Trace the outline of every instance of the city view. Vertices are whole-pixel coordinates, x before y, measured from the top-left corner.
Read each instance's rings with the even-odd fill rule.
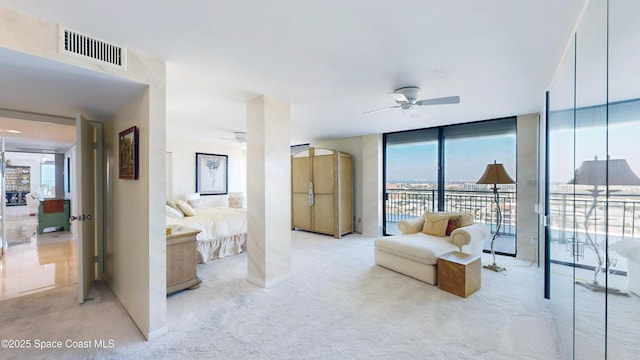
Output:
[[[621,122],[609,124],[609,142],[602,135],[602,128],[598,126],[573,127],[565,124],[551,131],[548,170],[550,179],[547,217],[552,261],[569,264],[579,261],[588,266],[603,265],[602,255],[608,246],[611,267],[615,270],[627,271],[627,259],[615,252],[615,244],[621,240],[640,237],[640,156],[629,146],[640,134],[640,127]],[[503,119],[484,123],[449,127],[440,130],[428,129],[387,135],[385,150],[385,229],[388,234],[399,234],[397,223],[404,219],[422,216],[426,211],[438,211],[438,176],[442,176],[444,211],[459,211],[473,214],[475,221],[486,224],[493,234],[496,228],[496,207],[490,186],[476,183],[489,163],[502,163],[510,176],[516,180],[516,137],[515,124]],[[516,217],[517,209],[515,184],[499,185],[499,201],[503,216],[499,236],[496,242],[496,251],[508,254],[515,254]],[[485,251],[490,242],[485,239]],[[607,160],[606,153],[612,154]]]

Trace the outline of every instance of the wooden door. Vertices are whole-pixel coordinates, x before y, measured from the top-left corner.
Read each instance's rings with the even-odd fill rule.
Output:
[[[338,237],[335,227],[338,210],[335,205],[335,197],[337,173],[335,167],[335,156],[336,152],[331,152],[330,154],[316,155],[312,158],[313,163],[314,205],[312,211],[312,219],[313,231],[327,234],[331,234]]]
[[[340,192],[338,197],[340,210],[339,229],[340,235],[347,233],[354,233],[353,196],[353,188],[352,159],[350,155],[342,153],[340,153],[338,188]]]
[[[291,166],[292,176],[291,180],[292,186],[292,207],[291,212],[292,229],[298,228],[305,230],[312,230],[311,213],[311,209],[309,195],[309,189],[311,178],[311,159],[308,155],[303,157],[292,157],[292,162]]]

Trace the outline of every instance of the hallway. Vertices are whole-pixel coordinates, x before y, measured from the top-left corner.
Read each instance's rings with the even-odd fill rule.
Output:
[[[29,216],[26,206],[8,206],[5,211],[7,231],[7,240],[8,248],[0,263],[0,301],[61,287],[77,283],[77,241],[71,233],[62,231],[50,232],[41,235],[37,235],[37,216]]]

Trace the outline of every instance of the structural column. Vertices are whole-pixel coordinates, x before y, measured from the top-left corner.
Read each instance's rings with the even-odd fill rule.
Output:
[[[291,270],[291,206],[290,143],[290,107],[288,103],[263,95],[247,102],[247,188],[248,232],[247,239],[248,263],[247,280],[262,287],[269,287],[289,277]]]
[[[378,134],[362,136],[362,185],[363,189],[362,194],[362,219],[363,221],[362,234],[372,237],[379,237],[383,235],[382,224],[382,207],[384,203],[382,199],[383,195],[382,172],[383,174],[382,161],[382,136]]]
[[[517,115],[517,183],[516,187],[517,199],[517,217],[516,221],[517,227],[516,231],[517,247],[517,258],[533,261],[539,258],[538,235],[538,216],[536,213],[536,205],[538,202],[538,152],[539,114]]]

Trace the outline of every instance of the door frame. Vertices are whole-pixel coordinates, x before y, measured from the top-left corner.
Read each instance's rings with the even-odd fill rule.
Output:
[[[104,135],[103,124],[99,122],[90,120],[89,122],[96,128],[96,160],[95,175],[96,207],[95,211],[96,233],[96,246],[97,252],[96,263],[96,278],[102,278],[104,273],[104,236],[105,228],[104,224],[105,208],[105,173],[104,150]],[[33,121],[75,126],[76,122],[75,118],[56,115],[36,113],[7,109],[0,109],[0,117],[4,117],[22,121]],[[73,199],[77,199],[77,186],[79,185],[74,183],[71,190]],[[4,162],[3,162],[1,175],[4,176]],[[4,187],[4,181],[2,181],[2,187]],[[72,168],[76,165],[72,163]],[[3,235],[3,245],[5,238]],[[77,161],[74,157],[73,162]],[[5,231],[3,226],[3,232]]]

